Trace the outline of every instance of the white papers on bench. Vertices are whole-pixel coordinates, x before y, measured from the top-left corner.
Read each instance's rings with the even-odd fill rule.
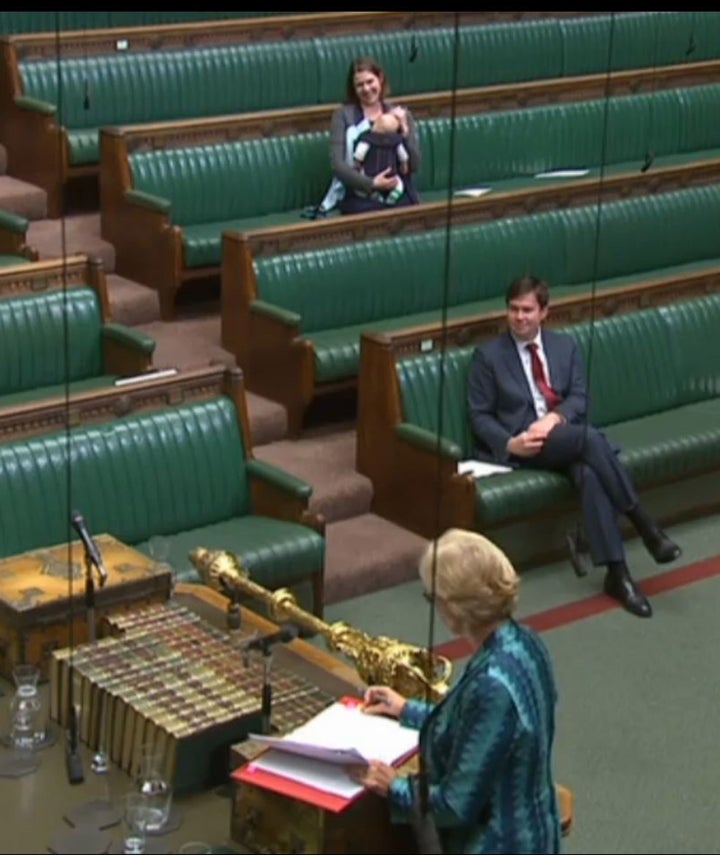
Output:
[[[496,474],[510,472],[512,471],[512,467],[500,464],[470,459],[458,461],[457,470],[459,474],[471,473],[476,478],[485,477]]]

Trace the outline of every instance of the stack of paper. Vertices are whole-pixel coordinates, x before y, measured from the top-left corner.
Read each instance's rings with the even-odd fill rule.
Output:
[[[283,737],[249,734],[250,739],[268,746],[268,750],[240,770],[238,779],[338,810],[343,807],[363,791],[363,787],[352,780],[345,768],[375,759],[394,765],[410,756],[417,749],[418,731],[401,726],[396,720],[364,713],[359,702],[346,699],[331,705],[305,724]]]

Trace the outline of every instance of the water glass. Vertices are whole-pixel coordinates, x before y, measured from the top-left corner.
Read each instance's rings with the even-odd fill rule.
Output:
[[[131,792],[124,795],[123,806],[123,831],[122,852],[126,855],[143,855],[146,851],[146,833],[149,813],[148,800],[141,792]]]

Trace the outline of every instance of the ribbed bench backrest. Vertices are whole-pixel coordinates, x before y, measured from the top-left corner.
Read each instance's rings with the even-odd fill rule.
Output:
[[[674,303],[657,309],[670,328],[673,347],[669,357],[678,378],[679,399],[682,404],[691,403],[720,395],[720,294],[711,294],[693,300]]]
[[[96,292],[90,288],[80,287],[0,299],[0,395],[9,395],[26,390],[89,378],[103,374],[102,319]]]
[[[260,299],[301,314],[303,332],[347,326],[377,319],[433,309],[442,305],[444,273],[444,238],[438,231],[426,234],[361,242],[309,252],[302,252],[257,258],[255,264]]]
[[[244,448],[233,403],[227,397],[158,411],[72,431],[70,435],[56,434],[0,444],[0,478],[4,486],[0,493],[0,556],[19,553],[35,547],[54,545],[75,537],[68,528],[72,508],[81,508],[91,531],[109,533],[129,544],[141,542],[154,534],[170,534],[219,521],[247,512],[248,498]]]
[[[567,19],[545,19],[466,26],[397,31],[171,51],[62,58],[62,98],[59,92],[57,61],[20,61],[20,74],[25,94],[58,106],[62,124],[72,130],[112,125],[168,120],[324,103],[331,104],[344,99],[347,69],[352,57],[370,53],[385,67],[395,98],[414,93],[608,71],[610,60],[619,69],[720,57],[720,12],[635,12]],[[227,13],[194,13],[199,18]]]
[[[52,32],[56,30],[81,30],[105,28],[162,25],[166,24],[198,22],[246,17],[256,17],[285,14],[287,12],[265,11],[254,12],[234,11],[157,11],[135,10],[112,11],[98,10],[76,11],[6,11],[0,12],[0,33],[10,34],[23,33]]]
[[[171,200],[172,221],[180,226],[229,220],[295,209],[319,202],[327,188],[331,176],[329,164],[327,135],[323,132],[317,132],[186,148],[134,153],[130,158],[134,188]]]
[[[254,260],[259,299],[300,314],[303,333],[401,317],[482,300],[500,299],[507,288],[509,272],[533,272],[554,284],[588,288],[597,280],[639,274],[677,265],[720,260],[718,228],[720,221],[720,183],[596,205],[588,205],[455,227],[447,240],[445,229],[260,258]]]
[[[688,12],[658,12],[650,18],[646,12],[628,12],[593,16],[564,18],[559,21],[564,56],[563,62],[564,76],[598,73],[603,70],[617,70],[668,65],[716,58],[718,54],[720,18],[719,13]]]
[[[643,271],[720,259],[720,183],[664,193],[632,198],[600,206],[593,217],[592,208],[587,208],[575,216],[570,208],[558,212],[566,224],[568,269],[564,280],[567,284],[586,283],[595,278],[602,280],[620,276],[630,276]]]
[[[586,371],[590,404],[590,421],[599,426],[606,426],[647,416],[718,396],[720,392],[720,338],[717,334],[717,321],[720,316],[720,294],[704,297],[569,326],[563,328],[578,341]],[[467,377],[474,347],[463,347],[399,359],[395,364],[402,410],[402,420],[443,436],[459,445],[465,455],[471,455],[473,443],[467,408]],[[443,393],[442,408],[440,404],[441,387]]]
[[[467,378],[473,347],[464,347],[402,359],[397,362],[396,370],[403,413],[402,420],[430,431],[454,442],[460,446],[464,456],[470,456],[474,443],[467,410]],[[442,390],[442,406],[439,404]]]
[[[418,182],[420,190],[438,191],[447,187],[452,176],[455,188],[517,177],[529,177],[541,172],[565,168],[600,168],[607,165],[636,163],[642,166],[648,153],[661,156],[720,147],[720,84],[709,85],[526,108],[486,112],[457,117],[454,124],[447,117],[420,121],[420,138],[425,158]]]
[[[590,396],[590,419],[594,424],[602,426],[645,416],[675,407],[679,402],[679,377],[672,360],[671,334],[667,324],[655,308],[611,317],[567,327],[567,331],[578,341],[584,360]]]
[[[53,61],[22,62],[20,66],[24,93],[60,107],[62,125],[74,129],[208,116],[310,104],[315,100],[318,71],[312,41],[289,40],[281,51],[275,42],[180,50],[68,58],[62,62],[63,99],[58,98],[57,62]]]

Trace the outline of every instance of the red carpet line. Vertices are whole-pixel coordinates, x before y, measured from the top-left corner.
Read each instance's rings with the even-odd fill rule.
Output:
[[[524,617],[521,621],[538,632],[548,631],[616,608],[621,608],[619,603],[602,592],[589,597],[575,601]],[[708,559],[652,576],[638,583],[643,592],[649,597],[705,579],[720,575],[720,556]],[[451,660],[465,657],[471,652],[469,644],[464,638],[456,638],[435,647],[437,653]]]

